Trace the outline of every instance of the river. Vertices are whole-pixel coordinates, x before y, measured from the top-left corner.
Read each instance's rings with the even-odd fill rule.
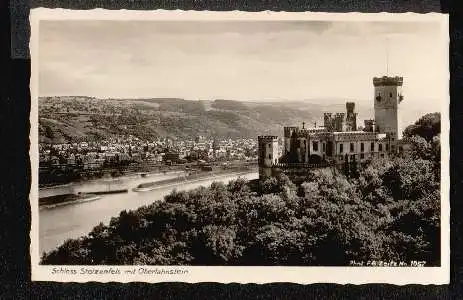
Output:
[[[50,251],[62,244],[64,241],[70,238],[76,238],[88,234],[93,228],[101,222],[108,224],[112,217],[117,217],[122,210],[132,210],[144,205],[161,200],[175,188],[178,190],[186,190],[193,189],[200,186],[208,186],[215,181],[227,182],[240,177],[248,179],[254,179],[258,177],[257,172],[251,172],[240,175],[236,174],[219,175],[214,178],[205,178],[200,180],[189,182],[182,182],[166,186],[147,192],[134,192],[132,189],[142,183],[172,178],[173,174],[165,174],[152,175],[146,178],[136,177],[127,178],[120,180],[118,184],[129,189],[129,193],[103,195],[100,199],[93,201],[62,206],[51,209],[40,210],[39,215],[39,250],[41,255],[44,251]],[[106,185],[105,181],[101,180],[101,185]],[[92,187],[97,183],[93,182]]]

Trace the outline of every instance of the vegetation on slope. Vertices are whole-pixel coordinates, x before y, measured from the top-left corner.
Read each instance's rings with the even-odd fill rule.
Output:
[[[250,105],[239,101],[223,100],[216,100],[211,103],[206,101],[194,101],[179,99],[124,99],[118,100],[89,98],[85,97],[52,97],[40,99],[39,124],[39,131],[40,141],[48,143],[73,142],[84,140],[92,140],[119,134],[130,134],[145,139],[158,137],[185,138],[193,138],[198,135],[228,138],[254,138],[260,134],[277,134],[282,131],[282,127],[302,123],[302,121],[311,122],[322,116],[322,112],[318,110],[310,111],[287,107],[283,103]]]

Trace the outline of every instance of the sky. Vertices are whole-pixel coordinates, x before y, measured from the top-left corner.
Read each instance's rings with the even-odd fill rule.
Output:
[[[438,23],[421,22],[271,21],[93,21],[84,20],[63,21],[47,21],[40,22],[39,33],[39,96],[82,95],[106,98],[168,97],[200,100],[226,99],[247,101],[294,100],[346,98],[361,101],[371,101],[373,94],[372,78],[376,76],[395,75],[404,77],[403,93],[408,107],[439,107],[439,102],[447,93],[448,67]]]

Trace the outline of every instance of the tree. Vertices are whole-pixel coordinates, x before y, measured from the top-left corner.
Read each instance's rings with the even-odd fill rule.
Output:
[[[259,185],[259,190],[261,194],[268,194],[277,193],[281,190],[280,189],[277,179],[274,177],[270,177],[263,180],[260,180]]]
[[[238,259],[242,254],[243,247],[237,244],[236,235],[235,231],[229,227],[210,225],[206,225],[200,232],[197,239],[194,243],[192,250],[195,264],[204,265],[204,264],[211,265],[225,265]]]
[[[417,200],[430,192],[434,191],[438,184],[435,180],[432,163],[430,161],[419,159],[415,160],[411,159],[397,159],[393,167],[386,171],[382,177],[384,185],[391,193],[394,200]]]
[[[431,159],[432,154],[431,149],[432,151],[431,145],[432,144],[427,141],[423,137],[416,135],[413,136],[408,138],[406,138],[406,140],[410,145],[410,153],[412,158],[417,159],[422,159],[427,160]]]
[[[54,134],[54,133],[50,126],[46,125],[45,128],[45,136],[50,139],[53,139],[55,137]]]
[[[68,239],[57,249],[53,250],[48,253],[44,253],[42,257],[42,264],[59,265],[89,265],[93,262],[89,252],[87,248],[85,247],[82,239]]]
[[[418,120],[412,125],[408,126],[404,131],[404,137],[411,137],[417,135],[423,138],[427,141],[432,141],[432,139],[440,133],[441,122],[441,118],[440,113],[430,113],[425,115]]]

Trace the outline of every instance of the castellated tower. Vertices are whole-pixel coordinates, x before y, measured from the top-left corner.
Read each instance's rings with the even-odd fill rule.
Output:
[[[292,126],[286,127],[284,127],[284,154],[288,153],[292,151],[295,145],[294,144],[294,139],[298,131],[298,127]]]
[[[358,113],[354,112],[355,108],[355,103],[353,102],[346,102],[346,130],[349,131],[356,131],[357,129],[357,114]]]
[[[376,130],[380,133],[384,133],[389,134],[392,142],[394,142],[401,138],[401,134],[399,110],[399,105],[403,99],[402,91],[403,77],[392,77],[385,76],[381,77],[377,77],[373,78],[374,92],[374,100],[375,120]]]
[[[278,136],[258,136],[258,157],[259,171],[259,175],[265,177],[271,176],[271,168],[273,165],[278,163]]]
[[[324,113],[324,126],[327,130],[331,132],[335,130],[334,121],[332,115],[332,113]]]

